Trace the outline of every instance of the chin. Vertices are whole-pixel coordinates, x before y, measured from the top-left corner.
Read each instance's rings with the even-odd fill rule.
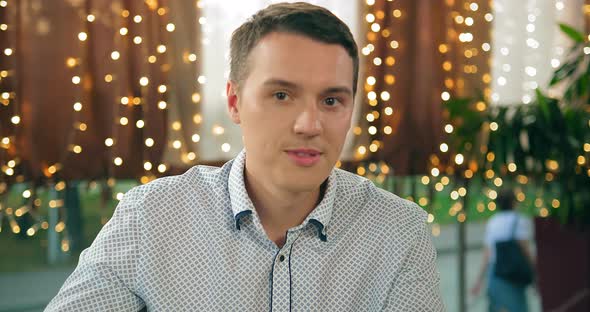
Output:
[[[317,174],[312,175],[308,173],[306,174],[294,174],[287,176],[283,179],[283,184],[286,188],[291,190],[295,192],[303,192],[316,190],[327,178],[327,176],[320,176]]]

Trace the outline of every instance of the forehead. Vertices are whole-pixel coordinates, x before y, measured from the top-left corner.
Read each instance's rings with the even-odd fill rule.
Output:
[[[269,79],[281,79],[293,82],[306,87],[323,87],[344,86],[352,89],[353,79],[353,60],[342,45],[321,42],[302,35],[282,32],[272,32],[261,39],[252,50],[248,58],[249,71],[246,84],[257,84]]]

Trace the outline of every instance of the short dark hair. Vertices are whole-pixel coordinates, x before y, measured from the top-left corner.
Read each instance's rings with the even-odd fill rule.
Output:
[[[496,199],[496,203],[500,210],[512,210],[514,206],[515,202],[515,198],[514,191],[506,188],[507,189],[501,189],[498,194]]]
[[[342,45],[353,60],[353,92],[356,93],[358,78],[359,66],[358,47],[348,26],[331,12],[322,7],[303,2],[281,3],[273,4],[255,13],[252,17],[233,32],[230,47],[230,80],[240,84],[245,78],[249,70],[247,61],[251,51],[262,38],[272,32],[282,32],[302,35],[321,42]]]

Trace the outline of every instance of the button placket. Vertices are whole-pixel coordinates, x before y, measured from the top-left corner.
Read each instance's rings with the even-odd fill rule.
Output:
[[[288,231],[286,235],[286,242],[283,247],[279,249],[273,264],[272,281],[272,294],[271,311],[289,311],[291,303],[290,301],[291,297],[290,295],[291,291],[291,275],[289,262],[292,244],[296,241],[301,231],[297,230],[292,232]]]

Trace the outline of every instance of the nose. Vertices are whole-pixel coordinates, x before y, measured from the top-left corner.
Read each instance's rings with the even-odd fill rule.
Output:
[[[294,132],[299,135],[302,135],[308,137],[313,137],[319,135],[322,131],[321,118],[319,109],[316,103],[310,103],[305,104],[304,108],[300,110],[294,124]]]

